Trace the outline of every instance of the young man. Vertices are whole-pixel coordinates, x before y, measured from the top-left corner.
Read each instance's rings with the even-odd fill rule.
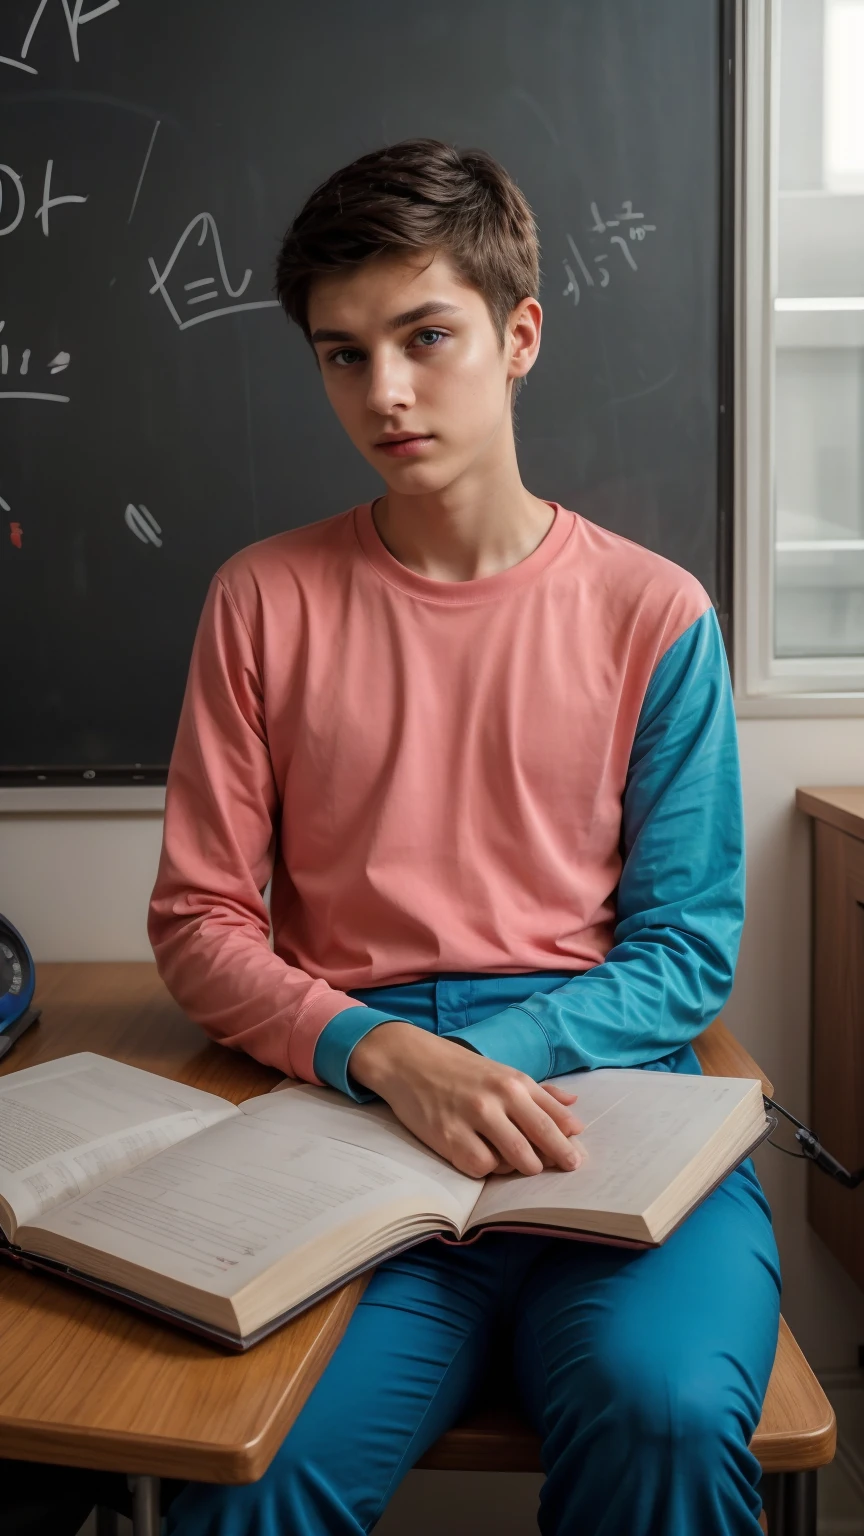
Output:
[[[580,1124],[555,1076],[601,1065],[699,1072],[691,1042],[717,1014],[730,990],[743,915],[744,851],[735,724],[724,652],[709,597],[687,572],[523,487],[514,444],[512,399],[540,350],[539,257],[532,213],[517,186],[488,155],[421,139],[369,154],[335,174],[311,196],[284,238],[276,286],[288,316],[303,328],[338,422],[387,487],[375,501],[261,541],[231,557],[214,576],[200,621],[168,780],[163,848],[148,926],[160,973],[182,1007],[222,1044],[364,1102],[380,1095],[418,1137],[470,1175],[576,1165]],[[781,1279],[768,1205],[748,1158],[659,1249],[644,1253],[521,1234],[490,1234],[461,1250],[431,1239],[377,1268],[341,1342],[265,1476],[247,1487],[188,1484],[172,1501],[167,1529],[178,1536],[351,1536],[371,1530],[404,1474],[465,1407],[484,1369],[493,1333],[507,1338],[524,1403],[544,1440],[539,1527],[548,1536],[756,1536],[759,1466],[749,1449],[774,1359]],[[271,875],[272,950],[263,892]]]

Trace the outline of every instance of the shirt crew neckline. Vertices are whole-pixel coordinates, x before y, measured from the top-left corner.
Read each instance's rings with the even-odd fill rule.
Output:
[[[416,573],[395,558],[383,543],[371,514],[376,498],[354,507],[354,524],[356,537],[367,560],[385,581],[411,596],[438,604],[459,606],[485,602],[507,594],[531,581],[547,568],[561,551],[575,527],[576,517],[555,501],[546,501],[555,514],[546,535],[529,555],[512,566],[491,575],[465,581],[443,581]]]

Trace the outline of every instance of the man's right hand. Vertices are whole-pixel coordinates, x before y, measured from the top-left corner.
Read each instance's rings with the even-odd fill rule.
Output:
[[[548,1167],[570,1170],[578,1166],[583,1156],[571,1138],[585,1127],[566,1107],[578,1097],[551,1082],[539,1084],[523,1072],[490,1059],[457,1042],[426,1031],[406,1021],[388,1021],[374,1027],[354,1046],[349,1059],[350,1075],[382,1097],[406,1127],[460,1171],[478,1179],[493,1173],[518,1171],[530,1176]]]

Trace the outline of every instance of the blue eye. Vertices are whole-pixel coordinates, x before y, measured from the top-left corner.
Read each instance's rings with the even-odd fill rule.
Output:
[[[420,343],[421,349],[432,350],[448,334],[442,330],[435,328],[424,328],[411,339]],[[358,349],[350,348],[342,348],[330,355],[328,361],[341,369],[350,367],[356,358],[362,358],[363,354]],[[432,338],[431,342],[423,340],[423,338]]]

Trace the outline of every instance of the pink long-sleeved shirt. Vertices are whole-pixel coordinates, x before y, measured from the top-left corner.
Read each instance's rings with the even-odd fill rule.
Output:
[[[440,970],[512,974],[544,969],[586,970],[602,961],[612,943],[620,852],[622,794],[640,709],[657,662],[710,604],[700,584],[679,567],[551,502],[556,517],[532,555],[501,573],[467,582],[440,582],[410,571],[386,550],[367,502],[337,516],[265,539],[233,555],[213,577],[199,624],[167,784],[163,845],[147,926],[160,974],[183,1009],[215,1039],[313,1083],[315,1043],[331,1017],[358,1004],[344,989],[410,981]],[[268,912],[261,895],[271,875],[272,950]]]

